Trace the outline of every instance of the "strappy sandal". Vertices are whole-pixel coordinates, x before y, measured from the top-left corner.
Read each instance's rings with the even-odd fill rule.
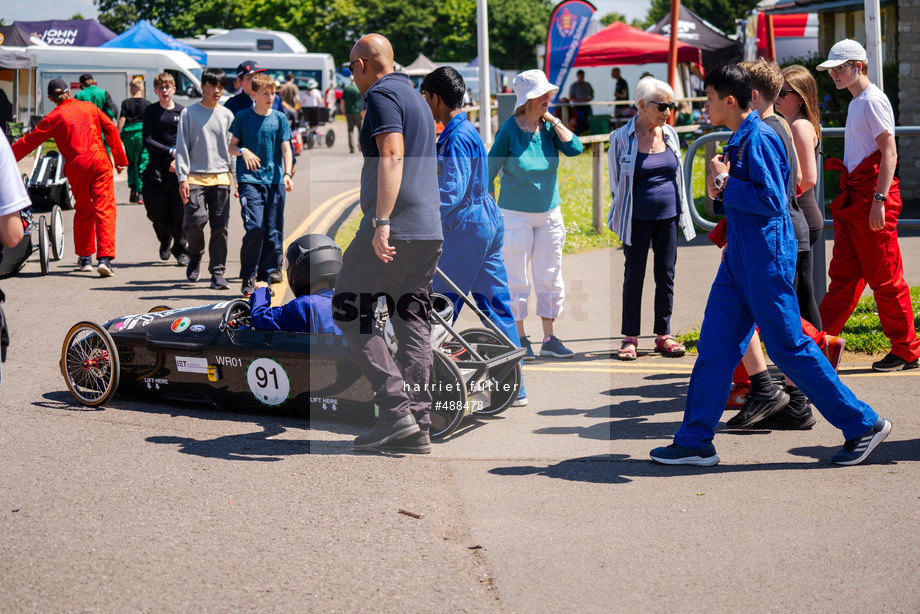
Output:
[[[625,337],[622,342],[617,354],[617,358],[620,360],[629,361],[637,359],[637,338],[629,337]]]
[[[681,357],[685,355],[686,349],[684,345],[676,340],[672,335],[666,335],[661,337],[656,337],[655,347],[655,351],[666,357]],[[673,342],[668,345],[667,341]]]

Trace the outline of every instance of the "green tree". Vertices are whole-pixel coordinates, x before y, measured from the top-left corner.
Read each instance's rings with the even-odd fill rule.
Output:
[[[100,12],[99,21],[116,32],[124,31],[139,19],[145,19],[171,35],[179,37],[206,33],[208,28],[260,27],[290,32],[305,44],[310,52],[330,52],[338,63],[345,61],[355,41],[364,34],[377,32],[388,37],[394,44],[397,62],[409,63],[421,52],[438,61],[460,61],[472,59],[477,53],[476,22],[476,0],[443,0],[439,3],[416,0],[361,0],[360,5],[357,0],[301,0],[295,3],[284,0],[93,0]],[[493,0],[489,7],[490,53],[493,64],[510,68],[526,68],[536,64],[535,46],[545,41],[547,26],[552,6],[550,0]]]
[[[493,0],[488,7],[489,34],[490,38],[490,60],[493,65],[503,68],[518,69],[528,69],[536,66],[536,45],[546,42],[548,22],[552,11],[552,5],[549,0],[507,0],[500,2]]]
[[[616,12],[612,12],[601,17],[599,21],[606,27],[616,22],[626,23],[632,27],[644,30],[648,25],[646,20],[635,18],[631,21],[628,21],[625,15]]]
[[[682,4],[704,19],[728,34],[733,33],[736,29],[735,20],[744,18],[745,14],[754,8],[759,0],[682,0]],[[652,24],[656,23],[662,18],[670,13],[671,7],[671,0],[652,0],[648,15],[648,23]]]

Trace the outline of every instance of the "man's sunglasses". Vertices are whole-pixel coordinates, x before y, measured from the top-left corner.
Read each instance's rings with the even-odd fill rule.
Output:
[[[677,104],[673,102],[668,103],[664,102],[649,101],[651,104],[656,104],[659,112],[663,112],[667,111],[670,112],[677,108]]]
[[[785,99],[788,94],[794,94],[798,93],[793,90],[789,89],[781,89],[779,93],[779,98]]]

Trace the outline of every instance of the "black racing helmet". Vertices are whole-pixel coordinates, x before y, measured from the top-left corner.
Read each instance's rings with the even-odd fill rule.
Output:
[[[322,281],[327,281],[332,286],[342,266],[342,251],[339,245],[329,237],[319,234],[309,234],[301,237],[290,244],[285,253],[284,263],[289,285],[296,296],[307,294],[313,284]]]

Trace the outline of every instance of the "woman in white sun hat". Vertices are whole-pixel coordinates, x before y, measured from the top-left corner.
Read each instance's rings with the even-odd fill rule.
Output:
[[[577,156],[584,150],[581,141],[548,111],[550,99],[558,87],[549,83],[541,70],[528,70],[517,75],[513,81],[513,90],[517,97],[514,115],[499,128],[489,154],[490,191],[494,198],[496,176],[502,172],[498,204],[504,214],[505,230],[503,254],[508,275],[511,307],[522,347],[528,350],[524,360],[535,360],[535,355],[524,330],[523,321],[528,313],[528,298],[533,285],[537,298],[537,314],[542,320],[543,340],[539,355],[560,358],[571,358],[575,355],[555,336],[554,323],[563,309],[564,291],[561,266],[565,227],[559,206],[560,198],[557,181],[557,172],[560,152],[567,156]],[[527,276],[530,264],[532,277]]]

